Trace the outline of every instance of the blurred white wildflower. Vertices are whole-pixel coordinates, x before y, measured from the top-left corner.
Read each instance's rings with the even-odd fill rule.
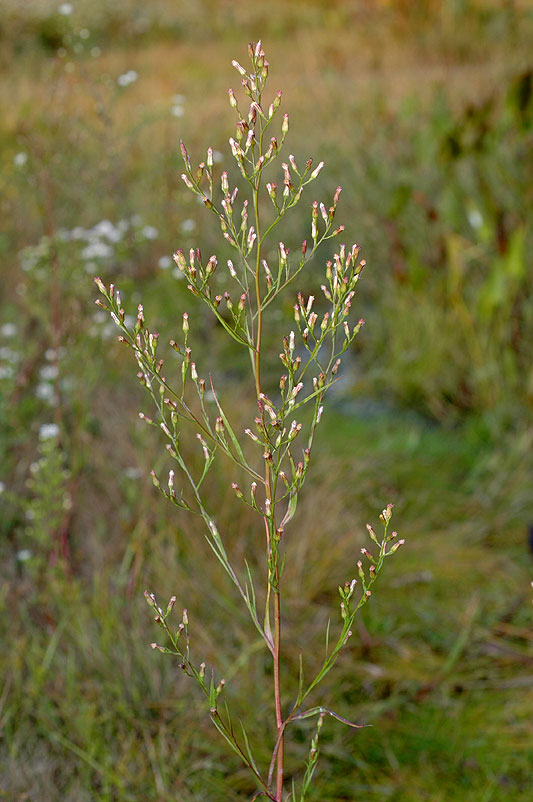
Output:
[[[5,485],[4,483],[0,481],[0,494],[4,492],[5,490]]]
[[[67,73],[72,73],[75,69],[75,64],[72,62],[68,62],[65,64],[65,68],[64,68]]]
[[[120,228],[114,225],[111,221],[104,219],[98,223],[91,229],[90,233],[105,237],[112,242],[116,243],[122,239],[122,232]]]
[[[36,387],[35,394],[38,399],[49,403],[54,407],[57,403],[57,399],[52,385],[46,382],[40,382]]]
[[[172,259],[168,256],[162,256],[158,261],[158,267],[161,269],[165,270],[169,268],[172,264]]]
[[[105,243],[98,241],[93,241],[81,251],[81,257],[84,259],[107,258],[113,255],[113,248]]]
[[[147,225],[141,230],[141,234],[147,239],[153,240],[158,237],[158,230],[153,226]]]
[[[90,35],[90,33],[89,29],[85,28],[84,28],[80,30],[79,35],[81,39],[88,39]]]
[[[59,434],[59,426],[54,423],[48,423],[40,425],[39,434],[39,438],[42,440],[51,439],[57,437]]]
[[[467,213],[468,220],[472,228],[476,230],[480,228],[483,224],[483,218],[480,212],[477,208],[470,208]]]
[[[142,477],[142,471],[137,467],[130,466],[125,468],[124,474],[127,478],[131,480],[136,480]]]
[[[177,104],[172,106],[171,110],[171,114],[176,117],[179,118],[183,117],[185,113],[185,110],[183,106]]]
[[[130,70],[125,73],[120,75],[117,80],[118,85],[122,87],[126,87],[138,80],[138,73],[134,70]]]
[[[13,374],[13,370],[11,366],[5,365],[0,365],[0,380],[5,379],[12,378]]]
[[[18,551],[16,556],[18,561],[23,562],[28,561],[33,555],[32,551],[29,549],[22,549]]]
[[[178,280],[183,280],[185,277],[183,272],[177,267],[175,267],[172,272],[172,276]]]
[[[185,220],[184,220],[181,225],[181,232],[186,233],[194,231],[196,227],[196,223],[194,219],[189,218]]]
[[[0,347],[0,359],[12,364],[18,362],[18,354],[14,350],[7,346]]]
[[[213,154],[213,161],[214,163],[218,163],[222,162],[224,157],[222,152],[214,149]]]
[[[17,332],[17,326],[13,323],[5,323],[0,329],[0,334],[4,337],[8,338],[9,337],[13,337]]]
[[[90,51],[90,55],[94,58],[96,58],[100,56],[101,55],[101,51],[100,47],[97,46],[93,46]]]
[[[50,348],[46,349],[44,354],[46,359],[51,362],[63,358],[65,355],[65,348],[63,347],[56,348],[58,349]]]
[[[62,47],[59,47],[57,51],[57,55],[59,58],[63,58],[67,55],[67,51],[66,48]]]
[[[58,12],[60,15],[67,16],[71,15],[73,11],[73,4],[71,3],[62,3],[58,8]]]
[[[46,381],[50,381],[58,377],[58,366],[53,364],[43,366],[40,370],[39,373],[41,380]]]
[[[28,155],[24,152],[20,152],[14,155],[13,161],[14,165],[18,167],[22,167],[26,164],[28,160]]]
[[[74,240],[85,239],[88,233],[85,229],[80,226],[78,226],[70,231],[70,238]]]

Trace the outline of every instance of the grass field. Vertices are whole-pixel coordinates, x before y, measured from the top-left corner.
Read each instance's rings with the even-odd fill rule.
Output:
[[[232,121],[225,90],[236,83],[230,59],[244,59],[248,39],[262,37],[271,65],[271,88],[283,88],[294,156],[326,161],[320,194],[344,186],[339,215],[349,238],[361,243],[368,265],[356,306],[367,323],[346,363],[347,376],[320,433],[320,453],[288,540],[286,604],[289,615],[283,659],[286,697],[295,691],[299,645],[308,645],[310,671],[323,646],[321,633],[337,602],[336,590],[364,541],[364,525],[393,500],[395,525],[407,542],[363,612],[350,647],[325,685],[324,696],[343,716],[371,726],[352,732],[326,721],[313,801],[392,800],[400,802],[527,802],[533,783],[533,647],[528,529],[533,524],[532,199],[533,66],[530,51],[533,17],[528,3],[450,2],[226,2],[18,3],[5,0],[0,23],[0,185],[2,285],[0,296],[0,595],[2,650],[0,658],[0,800],[42,802],[194,802],[250,799],[255,789],[208,721],[198,698],[172,660],[149,649],[155,630],[142,595],[146,586],[189,607],[198,654],[228,678],[227,694],[237,716],[246,717],[259,758],[268,761],[271,735],[270,661],[209,553],[196,521],[173,514],[151,485],[149,469],[165,467],[159,442],[136,418],[144,403],[132,364],[94,304],[93,274],[118,280],[131,312],[141,299],[163,336],[173,336],[185,307],[206,329],[199,356],[220,378],[225,398],[248,426],[243,365],[205,320],[168,264],[172,251],[201,243],[204,253],[220,251],[216,229],[180,186],[179,138],[199,157],[209,143],[226,161]],[[234,508],[224,464],[209,484],[234,560],[259,565],[250,517]],[[287,776],[300,770],[312,730],[302,723],[288,749]],[[268,322],[274,357],[294,303],[288,294],[285,310]],[[296,215],[286,237],[299,237],[306,220]],[[306,293],[319,284],[316,270],[305,278]],[[61,435],[46,438],[52,423]]]

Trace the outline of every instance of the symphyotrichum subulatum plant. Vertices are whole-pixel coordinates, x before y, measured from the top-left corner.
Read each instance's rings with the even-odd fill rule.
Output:
[[[230,88],[229,101],[237,116],[236,135],[228,141],[245,190],[232,186],[227,171],[215,178],[211,148],[205,161],[194,168],[184,143],[180,145],[185,166],[182,180],[218,220],[225,242],[236,253],[222,269],[215,254],[204,260],[199,249],[174,253],[177,266],[187,279],[189,292],[204,302],[228,335],[249,354],[255,399],[251,425],[242,432],[236,429],[212,378],[204,378],[191,350],[193,324],[183,312],[181,342],[170,341],[181,367],[166,367],[159,353],[158,334],[147,327],[141,304],[134,326],[129,326],[118,289],[95,280],[105,300],[96,302],[110,312],[121,332],[119,339],[135,354],[139,380],[153,399],[156,414],[139,416],[163,431],[174,466],[164,485],[152,471],[154,484],[177,509],[198,513],[205,523],[205,536],[215,556],[237,589],[255,627],[271,654],[274,708],[271,765],[258,765],[244,725],[234,726],[228,706],[219,705],[225,682],[193,654],[187,610],[177,628],[170,623],[175,597],[162,607],[151,592],[145,595],[167,640],[152,647],[177,656],[184,672],[197,682],[205,695],[212,722],[254,776],[258,788],[252,799],[265,797],[276,802],[304,800],[312,782],[318,758],[318,738],[326,714],[354,727],[359,726],[321,705],[306,706],[307,699],[330,670],[350,638],[355,616],[371,595],[371,589],[385,561],[404,542],[389,530],[392,504],[380,516],[384,531],[380,539],[368,525],[374,553],[362,548],[366,566],[359,559],[351,577],[340,588],[340,626],[326,628],[324,662],[310,680],[304,675],[304,658],[301,654],[297,692],[292,700],[282,699],[282,597],[286,531],[296,512],[299,495],[308,473],[316,431],[321,419],[328,390],[337,382],[342,354],[349,348],[364,321],[349,322],[356,287],[365,263],[359,259],[359,248],[342,245],[326,264],[322,291],[328,311],[314,312],[314,298],[297,294],[294,308],[295,329],[283,337],[279,359],[283,367],[278,389],[267,394],[261,370],[265,360],[264,314],[307,265],[321,244],[344,231],[334,223],[341,188],[337,188],[330,206],[312,201],[308,237],[295,248],[273,239],[275,230],[323,168],[322,161],[315,168],[311,159],[299,167],[291,154],[282,164],[277,182],[265,174],[281,154],[289,128],[288,114],[280,115],[281,91],[270,104],[262,99],[269,71],[261,43],[249,45],[250,71],[235,62],[246,98],[243,108]],[[205,492],[204,480],[220,452],[234,464],[236,477],[246,475],[248,486],[231,483],[238,502],[249,506],[257,515],[257,545],[265,544],[264,588],[248,562],[239,566],[232,565],[214,513],[218,503]],[[317,724],[301,782],[284,788],[284,740],[289,723],[316,716]],[[189,432],[198,439],[204,467],[197,471],[182,446]],[[232,290],[219,291],[220,272]]]

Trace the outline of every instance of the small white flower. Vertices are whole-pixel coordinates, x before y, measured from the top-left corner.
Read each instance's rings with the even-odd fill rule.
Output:
[[[101,51],[100,47],[96,46],[95,46],[91,48],[90,53],[91,57],[96,58],[100,56],[101,55]]]
[[[5,323],[0,329],[0,334],[4,337],[8,338],[14,336],[17,332],[17,328],[15,324],[11,323]]]
[[[33,555],[32,551],[29,549],[23,549],[18,551],[16,556],[18,561],[23,562],[28,561]]]
[[[90,33],[89,29],[85,28],[84,28],[80,30],[79,35],[81,39],[85,39],[89,38],[90,34]]]
[[[55,379],[58,375],[58,367],[54,364],[49,364],[51,365],[46,365],[42,367],[39,373],[40,378],[44,381],[50,381]]]
[[[222,162],[224,157],[222,152],[214,149],[213,154],[213,161],[214,163],[218,163]]]
[[[479,210],[475,208],[471,208],[473,209],[468,210],[467,215],[471,227],[477,230],[483,225],[483,218]]]
[[[5,379],[12,378],[13,374],[13,370],[11,366],[8,366],[0,365],[0,380]]]
[[[130,70],[125,73],[119,76],[117,80],[118,85],[122,87],[126,87],[138,80],[138,73],[134,70]]]
[[[71,15],[73,11],[73,7],[72,3],[62,3],[58,8],[58,12],[60,15],[67,16]]]
[[[138,480],[142,475],[140,468],[131,466],[124,469],[124,474],[128,479],[133,480]]]
[[[172,272],[172,276],[178,280],[183,280],[185,277],[184,273],[177,267],[175,267]]]
[[[112,256],[113,252],[113,248],[109,245],[100,241],[96,241],[86,246],[81,252],[81,257],[84,259],[89,259],[108,258]]]
[[[146,225],[141,231],[141,233],[146,239],[153,240],[158,237],[158,230],[154,226]]]
[[[41,382],[36,386],[35,393],[36,397],[40,400],[44,401],[49,402],[54,406],[55,396],[54,389],[52,385],[46,382]]]
[[[182,105],[185,101],[185,96],[182,94],[177,94],[173,95],[172,100],[173,104],[180,105]]]
[[[122,236],[122,231],[117,227],[113,225],[110,221],[105,219],[94,226],[90,233],[103,237],[105,237],[112,242],[117,242],[121,240]]]
[[[83,228],[78,226],[71,230],[70,235],[71,239],[75,240],[86,239],[88,234],[88,232]]]
[[[158,267],[161,269],[165,270],[169,268],[172,264],[172,259],[168,256],[162,256],[158,261]]]
[[[196,227],[196,223],[194,219],[188,219],[184,220],[181,225],[181,232],[186,233],[194,231]]]
[[[14,350],[7,346],[3,346],[5,347],[0,348],[0,359],[4,360],[12,364],[18,362],[18,354]]]
[[[183,117],[185,113],[185,110],[183,106],[179,105],[173,105],[171,109],[171,114],[176,117],[179,118]]]
[[[54,423],[49,423],[47,424],[41,424],[39,431],[39,439],[43,440],[56,438],[59,434],[59,426]]]
[[[22,167],[27,163],[28,159],[28,154],[24,152],[19,152],[14,156],[13,161],[14,165],[18,167]]]

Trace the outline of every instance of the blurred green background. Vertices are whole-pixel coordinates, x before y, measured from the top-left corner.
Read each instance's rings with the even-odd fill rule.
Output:
[[[230,158],[227,140],[234,128],[225,90],[239,84],[230,59],[246,60],[246,42],[262,38],[271,66],[270,90],[283,89],[283,108],[291,114],[288,154],[327,162],[314,191],[326,201],[339,183],[344,187],[337,219],[345,224],[347,241],[361,244],[368,264],[355,309],[367,322],[346,362],[346,379],[323,423],[317,461],[288,544],[284,662],[287,696],[294,692],[300,644],[308,647],[308,666],[319,660],[327,618],[337,619],[336,587],[357,558],[365,527],[389,500],[395,502],[395,525],[407,542],[363,612],[357,634],[319,696],[343,715],[372,726],[353,733],[330,721],[323,728],[322,755],[312,800],[465,802],[530,801],[533,782],[533,646],[528,528],[533,524],[532,206],[533,184],[533,12],[530,2],[367,0],[227,1],[3,0],[0,11],[0,248],[2,271],[0,303],[0,621],[0,800],[37,802],[246,801],[255,789],[213,729],[197,694],[171,660],[148,648],[157,633],[141,593],[147,587],[189,609],[195,654],[228,678],[227,699],[249,724],[260,760],[267,761],[271,735],[270,664],[225,578],[210,558],[197,521],[177,517],[152,487],[148,471],[166,467],[162,445],[136,418],[145,403],[131,362],[107,319],[94,305],[93,275],[118,281],[130,313],[142,298],[148,318],[165,336],[175,334],[185,308],[199,337],[198,360],[214,372],[244,427],[251,413],[242,364],[178,279],[170,255],[178,246],[226,256],[215,225],[179,182],[178,140],[183,138],[198,161],[211,144],[219,170]],[[221,471],[210,480],[221,527],[237,564],[261,562],[262,546]],[[296,776],[308,750],[311,728],[302,723],[289,742],[288,773]],[[269,328],[273,355],[291,320],[292,294]],[[286,242],[306,236],[311,196],[293,214]],[[300,283],[307,293],[320,283],[321,260]]]

